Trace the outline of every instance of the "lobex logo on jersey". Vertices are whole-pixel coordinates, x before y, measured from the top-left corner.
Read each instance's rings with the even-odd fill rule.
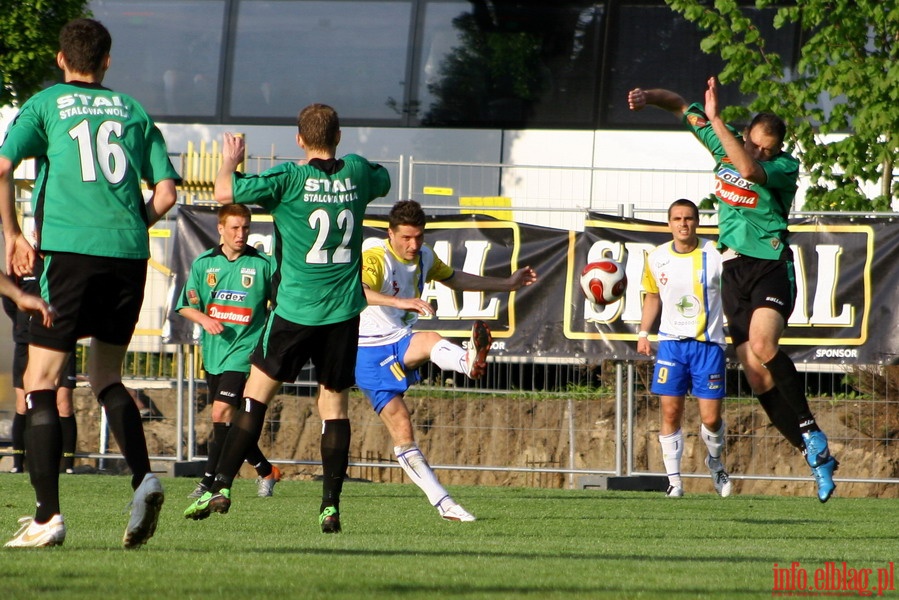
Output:
[[[241,303],[245,302],[247,296],[246,292],[227,290],[217,290],[213,292],[212,300],[236,302]]]

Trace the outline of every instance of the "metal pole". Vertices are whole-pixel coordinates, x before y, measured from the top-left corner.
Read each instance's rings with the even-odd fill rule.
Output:
[[[405,183],[405,173],[404,156],[401,154],[398,161],[398,181],[396,187],[397,190],[402,190]],[[407,196],[407,198],[411,198],[411,196]]]
[[[569,440],[569,468],[573,470],[575,469],[575,461],[576,451],[574,407],[574,402],[570,397],[568,400],[568,418]],[[569,489],[574,489],[574,474],[569,472]]]
[[[188,409],[188,429],[187,433],[188,447],[187,460],[191,461],[195,459],[196,439],[195,425],[196,407],[195,364],[195,346],[190,344],[188,353],[189,363],[187,374],[188,382],[188,401],[187,405]]]
[[[184,360],[183,345],[178,344],[176,355],[177,359],[176,366],[176,388],[177,406],[176,429],[177,433],[176,454],[176,461],[181,462],[184,458],[183,436],[184,428],[184,388],[183,384],[184,372]]]
[[[634,470],[634,451],[635,447],[634,432],[634,418],[635,414],[634,405],[634,378],[635,370],[633,362],[628,362],[627,371],[627,421],[628,425],[627,436],[627,475],[631,475]]]
[[[616,362],[616,413],[615,428],[616,450],[615,475],[622,476],[622,463],[623,441],[622,437],[623,397],[623,370],[620,362]]]
[[[408,165],[409,165],[407,177],[408,188],[406,197],[409,199],[413,199],[413,189],[414,181],[413,183],[414,173],[414,158],[411,154],[408,158]]]

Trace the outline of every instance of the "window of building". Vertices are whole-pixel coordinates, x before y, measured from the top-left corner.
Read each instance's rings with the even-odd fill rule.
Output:
[[[401,116],[396,109],[397,104],[402,105],[406,90],[406,76],[412,7],[411,1],[290,1],[280,2],[245,0],[238,3],[233,53],[229,68],[230,86],[225,114],[227,121],[247,119],[285,119],[293,122],[300,108],[315,102],[328,104],[336,108],[343,119],[400,124]]]
[[[220,113],[219,93],[226,5],[225,0],[162,0],[152,1],[106,0],[89,4],[94,16],[109,29],[113,38],[111,67],[104,81],[107,86],[134,96],[154,118],[173,117],[212,118]]]

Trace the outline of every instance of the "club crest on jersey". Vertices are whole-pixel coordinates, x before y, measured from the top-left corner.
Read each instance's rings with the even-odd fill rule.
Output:
[[[254,281],[256,272],[256,268],[241,268],[241,281],[244,288],[252,288]]]
[[[199,297],[195,289],[189,289],[187,292],[188,303],[192,305],[199,305]]]
[[[217,276],[215,272],[207,272],[206,277],[206,282],[209,287],[214,287],[217,283]]]

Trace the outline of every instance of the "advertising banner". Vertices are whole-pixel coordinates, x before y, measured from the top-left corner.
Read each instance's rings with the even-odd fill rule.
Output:
[[[431,218],[426,226],[426,241],[448,265],[472,274],[505,277],[522,266],[532,266],[540,277],[536,284],[511,293],[457,292],[433,281],[425,286],[422,297],[435,305],[436,315],[420,319],[416,328],[436,331],[460,343],[468,337],[473,320],[487,321],[495,339],[491,355],[501,360],[567,361],[646,360],[635,351],[642,306],[641,279],[647,252],[672,238],[666,224],[590,213],[583,232],[564,231],[476,215]],[[897,363],[896,318],[899,272],[899,226],[890,219],[813,218],[791,222],[791,247],[794,253],[797,288],[796,304],[781,344],[797,363],[832,364],[890,364]],[[194,326],[171,310],[192,262],[202,251],[218,243],[216,208],[182,205],[178,215],[165,341],[171,343],[195,343]],[[608,257],[624,264],[629,283],[623,298],[603,308],[590,303],[580,290],[579,275],[585,263]],[[270,216],[254,213],[249,243],[267,253],[272,251],[274,229]],[[364,222],[366,245],[386,236],[387,216],[370,214]],[[715,226],[699,226],[699,236],[715,240],[718,231]]]

